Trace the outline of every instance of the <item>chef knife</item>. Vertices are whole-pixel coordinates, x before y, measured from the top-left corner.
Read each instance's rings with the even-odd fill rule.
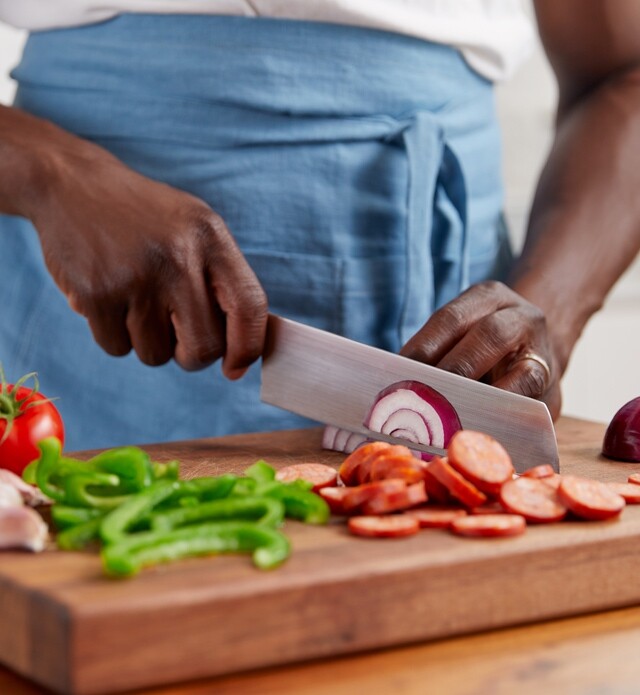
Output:
[[[314,420],[364,434],[373,439],[409,444],[412,448],[431,453],[444,453],[440,449],[424,446],[369,430],[362,423],[380,391],[397,381],[414,380],[424,383],[442,394],[456,410],[463,428],[485,432],[498,440],[510,453],[517,473],[539,464],[550,464],[559,471],[558,449],[553,424],[547,406],[539,401],[493,387],[425,364],[275,315],[270,315],[262,367],[261,400]]]

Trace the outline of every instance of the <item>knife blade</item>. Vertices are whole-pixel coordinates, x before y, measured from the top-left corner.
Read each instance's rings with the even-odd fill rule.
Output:
[[[448,372],[432,366],[274,315],[269,316],[266,345],[262,360],[261,399],[265,402],[314,420],[364,434],[371,438],[403,444],[422,451],[443,454],[442,450],[417,444],[369,430],[362,424],[378,393],[391,384],[403,380],[417,380],[440,392],[456,410],[463,428],[485,432],[498,440],[509,452],[517,473],[546,462],[559,471],[559,460],[555,432],[549,411],[544,403]]]

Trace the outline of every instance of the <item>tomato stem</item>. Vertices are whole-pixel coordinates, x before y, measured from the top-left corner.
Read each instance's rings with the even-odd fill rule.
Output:
[[[12,412],[12,399],[2,393],[0,393],[0,419],[7,419],[11,416]]]
[[[31,372],[21,377],[13,386],[8,384],[2,363],[0,365],[0,424],[4,419],[5,423],[4,431],[0,439],[0,445],[2,445],[8,437],[11,431],[15,419],[22,413],[32,407],[49,402],[54,399],[43,398],[36,401],[25,403],[31,398],[39,392],[39,382],[36,372]],[[29,379],[33,379],[33,386],[30,391],[26,395],[19,399],[17,396],[19,390]]]

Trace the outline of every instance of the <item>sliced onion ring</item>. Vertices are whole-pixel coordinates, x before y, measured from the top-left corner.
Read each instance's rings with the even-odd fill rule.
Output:
[[[450,402],[436,390],[418,381],[407,380],[392,384],[381,391],[377,396],[365,419],[364,424],[368,429],[401,438],[411,442],[444,449],[455,432],[462,429],[459,417]],[[421,458],[429,460],[431,455],[424,453]]]
[[[322,442],[322,449],[337,451],[343,453],[351,453],[359,446],[369,440],[365,435],[331,425],[326,425],[323,433]]]

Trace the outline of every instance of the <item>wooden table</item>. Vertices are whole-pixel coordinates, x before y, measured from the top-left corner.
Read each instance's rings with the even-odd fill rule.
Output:
[[[440,693],[451,695],[553,694],[572,695],[625,695],[640,692],[640,668],[636,645],[640,644],[640,606],[624,609],[500,630],[346,657],[275,668],[144,691],[163,695],[194,694],[214,692],[219,695],[230,693],[316,695],[324,692],[333,695],[368,693],[372,695]],[[0,694],[30,695],[47,691],[0,667]],[[559,437],[562,448],[563,436],[575,430],[573,421],[563,421]],[[595,437],[590,443],[576,442],[575,446],[595,446]],[[629,581],[638,582],[638,577],[629,577]]]

